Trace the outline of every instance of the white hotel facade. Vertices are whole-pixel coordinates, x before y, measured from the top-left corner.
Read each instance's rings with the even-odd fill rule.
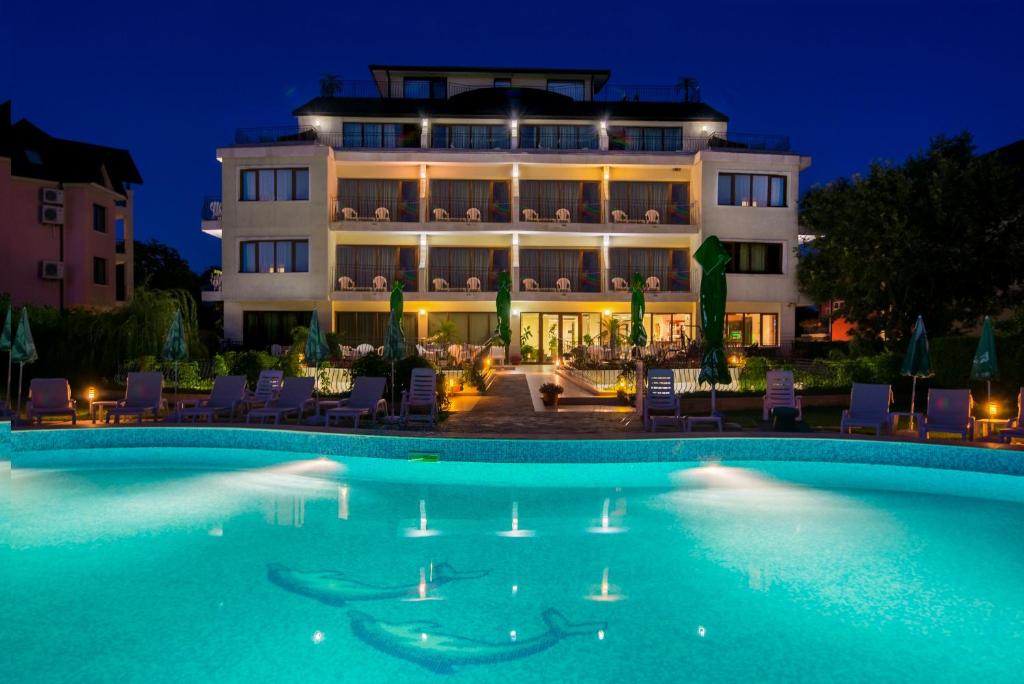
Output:
[[[653,343],[679,347],[698,334],[699,272],[692,255],[705,236],[717,235],[734,256],[728,277],[727,340],[734,345],[779,346],[795,335],[798,175],[811,161],[791,151],[786,138],[730,133],[727,117],[704,103],[683,101],[671,88],[610,86],[608,71],[575,69],[371,66],[372,82],[342,82],[334,95],[318,97],[295,110],[296,124],[285,128],[238,130],[235,144],[216,151],[222,166],[222,198],[204,207],[203,231],[222,239],[222,283],[219,291],[205,293],[204,299],[223,301],[225,338],[255,348],[288,341],[290,329],[316,309],[324,326],[341,334],[346,345],[381,344],[394,280],[404,280],[407,337],[425,338],[450,319],[462,342],[481,343],[495,329],[494,298],[497,273],[509,271],[513,286],[513,361],[542,362],[601,336],[612,318],[629,321],[629,277],[639,271],[647,283],[648,333]]]

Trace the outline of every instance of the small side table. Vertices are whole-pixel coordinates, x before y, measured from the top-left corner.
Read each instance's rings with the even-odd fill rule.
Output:
[[[716,427],[719,432],[723,432],[723,425],[722,418],[719,416],[708,415],[710,416],[690,416],[686,418],[685,429],[686,432],[691,432],[694,424],[710,424]]]
[[[900,420],[904,418],[908,419],[909,424],[911,431],[917,432],[919,437],[923,438],[922,432],[924,425],[924,414],[920,412],[890,412],[890,432],[895,435],[898,431]]]
[[[118,405],[119,401],[105,400],[101,401],[93,401],[89,403],[89,407],[90,417],[93,424],[97,422],[100,407],[108,410]]]
[[[993,437],[998,435],[1000,429],[1008,428],[1012,421],[1008,419],[985,418],[985,419],[975,419],[975,433],[974,438],[977,440]]]

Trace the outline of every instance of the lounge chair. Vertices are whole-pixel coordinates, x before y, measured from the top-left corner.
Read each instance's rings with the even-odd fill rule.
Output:
[[[301,419],[308,405],[313,402],[313,394],[316,378],[312,377],[289,377],[284,383],[276,399],[270,401],[265,407],[251,410],[247,416],[247,422],[251,422],[257,418],[261,424],[271,418],[274,424],[278,424],[284,419],[292,415],[296,417],[297,422]]]
[[[672,369],[650,369],[647,373],[647,384],[644,396],[643,411],[643,424],[646,430],[656,431],[658,423],[666,420],[671,421],[673,426],[677,426],[680,420],[680,402],[674,386],[674,373]]]
[[[340,424],[342,418],[351,418],[353,422],[353,427],[358,429],[361,416],[372,416],[375,421],[380,414],[387,414],[387,402],[383,397],[386,381],[384,377],[367,377],[363,376],[356,378],[349,398],[341,401],[337,407],[326,410],[325,414],[327,426],[331,426],[333,420]]]
[[[216,377],[209,398],[201,400],[192,400],[190,406],[188,401],[181,401],[178,405],[178,416],[182,422],[188,417],[194,422],[200,417],[204,417],[212,424],[218,415],[228,414],[229,419],[233,419],[246,396],[246,375]]]
[[[890,429],[890,413],[889,408],[892,402],[892,391],[890,385],[878,384],[854,383],[851,391],[850,408],[843,411],[840,424],[840,433],[847,433],[850,429],[855,427],[871,429],[878,435],[885,431]]]
[[[360,358],[374,352],[374,347],[370,344],[366,343],[362,343],[355,348],[355,352],[356,358]]]
[[[784,370],[767,371],[766,382],[766,392],[763,399],[763,411],[762,420],[766,421],[770,418],[772,409],[779,407],[795,409],[797,411],[796,420],[802,420],[802,402],[801,397],[795,395],[794,377],[792,371]]]
[[[1017,399],[1018,413],[1016,418],[1010,420],[1007,427],[999,431],[999,436],[1000,440],[1006,443],[1010,443],[1013,438],[1024,438],[1024,388],[1021,388]]]
[[[974,419],[971,415],[973,404],[973,399],[969,389],[949,390],[930,389],[928,393],[928,401],[926,417],[919,429],[921,438],[926,439],[931,432],[959,434],[962,439],[972,440],[974,432]]]
[[[158,419],[160,410],[163,405],[162,391],[163,383],[163,374],[157,370],[152,372],[133,372],[128,374],[125,398],[107,411],[106,418],[107,424],[113,416],[115,424],[120,423],[120,416],[135,416],[141,425],[146,413],[152,413],[154,422]]]
[[[30,383],[27,407],[27,418],[30,425],[35,420],[38,424],[42,425],[42,418],[46,416],[69,416],[73,425],[77,424],[77,418],[76,401],[72,399],[70,386],[67,380],[62,378],[35,378]]]
[[[254,391],[247,391],[244,399],[244,403],[247,407],[252,408],[263,406],[275,398],[280,390],[283,380],[283,371],[279,370],[262,370],[257,379]]]
[[[431,426],[435,426],[437,419],[437,399],[436,374],[434,370],[429,368],[413,368],[409,388],[402,393],[400,415],[402,423],[407,424],[413,421],[426,423]]]

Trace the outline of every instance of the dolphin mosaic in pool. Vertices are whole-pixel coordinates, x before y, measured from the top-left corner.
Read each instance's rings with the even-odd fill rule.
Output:
[[[337,571],[307,571],[291,569],[279,563],[268,564],[268,580],[289,591],[315,599],[329,605],[340,606],[353,601],[365,601],[415,597],[452,581],[483,578],[489,571],[459,572],[446,562],[434,566],[430,577],[414,584],[382,585],[357,580]]]
[[[601,638],[606,627],[605,622],[571,623],[556,609],[547,609],[541,616],[548,630],[530,638],[519,638],[515,632],[510,633],[508,640],[499,642],[487,641],[456,635],[446,631],[438,623],[430,621],[415,621],[392,623],[381,621],[364,612],[352,610],[348,613],[353,631],[360,639],[380,651],[413,662],[438,674],[453,674],[456,668],[469,665],[482,665],[523,658],[546,650],[554,646],[564,637],[594,635]]]

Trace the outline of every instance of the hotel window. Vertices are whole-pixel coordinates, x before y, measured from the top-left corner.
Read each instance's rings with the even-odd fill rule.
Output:
[[[93,282],[97,285],[107,285],[107,259],[99,257],[93,257]]]
[[[309,249],[307,240],[266,240],[264,241],[244,241],[240,243],[240,250],[239,273],[274,273],[309,272]]]
[[[751,274],[782,274],[782,243],[734,242],[722,242],[723,246],[730,255],[731,260],[726,267],[726,273]]]
[[[523,149],[598,149],[598,135],[596,126],[580,125],[524,125],[520,127],[519,140],[519,147]]]
[[[585,99],[585,86],[583,80],[563,80],[549,79],[547,82],[547,91],[569,96],[574,100],[581,101]]]
[[[247,347],[254,349],[266,348],[273,344],[289,344],[292,340],[292,330],[297,327],[308,323],[309,315],[308,310],[303,312],[289,311],[244,311],[243,316],[243,337]]]
[[[354,122],[343,123],[342,140],[342,147],[347,148],[412,148],[420,146],[420,128],[415,124],[389,124]]]
[[[495,78],[493,81],[493,88],[511,88],[511,79],[507,78]]]
[[[642,151],[680,151],[683,145],[682,129],[677,127],[612,126],[608,128],[609,144],[609,150]]]
[[[403,96],[407,99],[446,99],[447,95],[447,82],[445,77],[436,77],[434,78],[405,78],[403,84]]]
[[[432,126],[432,132],[431,147],[437,149],[510,149],[510,132],[507,126],[501,125],[447,125],[440,124]]]
[[[775,207],[786,207],[786,176],[725,173],[720,173],[718,180],[718,204],[728,206]]]
[[[726,318],[726,343],[735,346],[753,346],[774,347],[779,345],[778,332],[778,314],[748,313],[727,313]]]
[[[93,227],[94,231],[106,233],[107,231],[107,213],[105,207],[94,203],[93,208]]]
[[[309,173],[308,168],[268,168],[241,170],[240,195],[240,201],[278,201],[309,200]]]

